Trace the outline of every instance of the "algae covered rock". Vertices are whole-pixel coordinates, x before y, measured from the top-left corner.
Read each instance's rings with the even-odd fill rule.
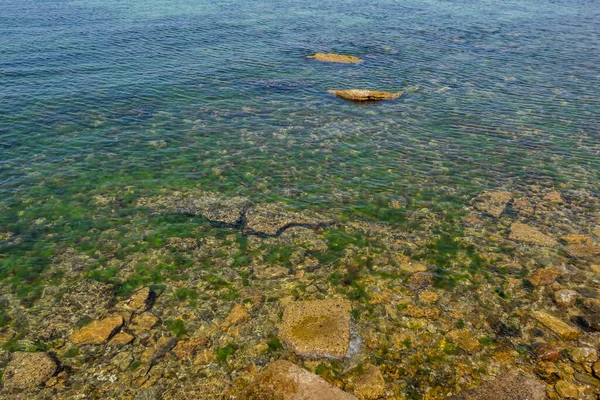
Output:
[[[251,383],[246,391],[242,394],[241,398],[245,400],[356,400],[356,397],[337,388],[328,383],[316,375],[288,361],[280,360],[272,363]]]
[[[343,358],[349,351],[351,335],[350,328],[350,320],[351,302],[343,299],[329,299],[327,300],[299,301],[289,304],[284,311],[282,322],[279,331],[279,338],[298,355],[308,357],[314,357]]]
[[[513,197],[512,193],[505,191],[485,191],[475,198],[472,201],[473,206],[478,210],[490,216],[498,218],[504,211],[507,205]]]
[[[301,213],[290,211],[276,204],[267,203],[269,204],[259,204],[248,209],[245,216],[246,220],[246,230],[255,233],[273,236],[279,234],[288,227],[299,226],[315,228],[330,225],[333,221],[320,215],[306,211]]]
[[[88,325],[76,331],[68,337],[72,343],[79,345],[96,344],[101,344],[107,342],[121,327],[124,323],[123,316],[117,315],[94,321]]]
[[[318,52],[312,56],[308,56],[307,58],[315,59],[319,61],[325,62],[344,63],[359,63],[363,60],[354,56],[338,54],[330,53],[322,53]]]
[[[46,353],[15,352],[11,356],[10,360],[4,372],[3,377],[4,388],[10,391],[32,389],[41,386],[57,372],[58,366],[55,360]]]
[[[338,97],[348,100],[357,101],[371,101],[392,100],[396,99],[402,95],[402,92],[389,92],[377,91],[361,89],[350,89],[348,90],[328,90],[328,93],[333,94]]]
[[[546,399],[546,390],[544,385],[535,379],[529,378],[516,373],[509,373],[481,385],[480,387],[459,393],[458,395],[447,398],[449,400],[542,400]]]
[[[385,393],[386,388],[384,379],[382,374],[378,367],[369,363],[367,363],[356,368],[348,374],[348,375],[344,380],[346,383],[345,389],[349,390],[361,400],[373,400],[381,398]]]

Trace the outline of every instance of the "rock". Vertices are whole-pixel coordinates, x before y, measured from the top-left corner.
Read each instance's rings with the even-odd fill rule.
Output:
[[[419,302],[426,304],[432,304],[437,302],[439,298],[438,294],[432,291],[426,291],[428,290],[421,292],[418,297]]]
[[[554,203],[564,203],[564,200],[562,196],[559,192],[555,191],[554,191],[546,194],[543,198],[545,200]]]
[[[587,298],[583,300],[582,304],[585,309],[594,314],[600,314],[600,299],[594,298]]]
[[[595,363],[594,363],[592,367],[593,374],[597,377],[600,378],[600,361]]]
[[[372,364],[368,363],[355,368],[345,379],[346,384],[345,389],[350,391],[361,400],[373,400],[381,398],[385,394],[386,388],[383,376],[378,367]]]
[[[76,331],[69,336],[69,340],[73,343],[77,345],[102,344],[108,341],[121,327],[124,323],[123,316],[117,315],[100,320],[96,320]]]
[[[159,318],[153,314],[149,312],[144,312],[133,319],[131,324],[130,329],[135,332],[141,332],[148,331],[154,327],[159,321]]]
[[[478,351],[481,349],[481,345],[478,340],[471,335],[471,333],[466,330],[462,329],[457,329],[451,331],[446,334],[446,337],[456,344],[462,349],[468,353],[473,353]]]
[[[414,290],[427,287],[433,285],[434,279],[434,274],[429,272],[419,272],[410,276],[406,283],[408,287]]]
[[[580,293],[574,290],[564,289],[558,291],[554,293],[554,299],[557,304],[563,307],[572,307],[575,303]]]
[[[538,343],[540,342],[532,344],[532,353],[534,357],[538,360],[544,361],[557,362],[559,359],[559,351],[553,346],[549,344],[545,343]]]
[[[421,263],[416,263],[408,262],[410,263],[405,263],[400,265],[399,268],[403,271],[405,271],[411,274],[413,274],[419,272],[424,272],[428,269],[426,265]]]
[[[598,357],[597,349],[586,347],[579,347],[581,348],[576,348],[571,351],[569,355],[571,360],[576,363],[591,363],[596,361]]]
[[[67,311],[71,316],[76,315],[78,319],[85,317],[93,319],[98,319],[110,308],[114,297],[114,286],[93,280],[83,280],[68,289],[67,293],[62,297],[58,306],[59,309]]]
[[[512,208],[520,214],[518,215],[525,216],[530,216],[534,214],[535,213],[535,209],[532,203],[529,201],[525,199],[516,199],[513,203]]]
[[[587,330],[595,332],[600,332],[600,315],[596,314],[591,315],[586,315],[577,317],[575,322],[582,327]]]
[[[165,389],[159,386],[154,386],[138,391],[138,392],[134,398],[134,400],[159,400],[163,398],[162,395]]]
[[[507,204],[511,201],[513,197],[512,193],[505,191],[485,191],[475,198],[472,201],[473,206],[478,210],[490,216],[498,218],[504,211]]]
[[[226,329],[232,326],[241,324],[249,320],[251,316],[249,312],[246,307],[241,304],[236,304],[222,325],[222,329]]]
[[[593,273],[599,277],[600,277],[600,265],[592,264],[591,266],[590,264],[590,269]]]
[[[581,383],[587,385],[591,386],[597,389],[600,389],[600,379],[598,379],[588,374],[576,372],[574,374],[574,378]]]
[[[578,399],[578,391],[577,387],[573,383],[563,380],[559,380],[555,385],[555,389],[558,394],[563,398],[567,398]]]
[[[204,350],[199,351],[196,356],[193,363],[196,365],[205,366],[215,362],[216,361],[216,357],[214,354],[214,352],[208,349],[204,349]]]
[[[538,377],[549,384],[553,384],[560,380],[561,375],[564,375],[557,367],[555,362],[544,361],[540,361],[535,367],[534,371]]]
[[[583,258],[587,258],[594,257],[600,255],[600,247],[589,244],[585,245],[569,245],[565,247],[566,252],[573,257]]]
[[[328,93],[333,94],[338,97],[348,100],[357,101],[371,101],[392,100],[396,99],[402,95],[402,92],[394,92],[396,93],[367,90],[359,89],[351,89],[347,90],[328,90]]]
[[[134,340],[134,336],[126,332],[120,332],[113,336],[108,343],[110,345],[118,345],[116,346],[125,345],[130,343]]]
[[[354,400],[357,398],[331,385],[316,375],[299,367],[288,361],[280,360],[272,363],[263,371],[241,396],[242,400]]]
[[[561,271],[555,268],[543,268],[537,270],[530,275],[527,279],[535,286],[546,286],[550,285],[554,283],[556,279],[562,275]]]
[[[122,372],[127,370],[133,362],[134,360],[132,353],[128,352],[120,352],[112,358],[111,363],[113,365],[117,367]]]
[[[35,353],[25,352],[14,352],[11,356],[3,375],[4,388],[9,391],[14,391],[37,388],[44,384],[48,380],[57,372],[58,366],[55,360],[46,353],[40,352]]]
[[[319,357],[342,358],[348,353],[350,341],[350,320],[351,302],[341,299],[330,299],[328,300],[300,301],[292,302],[285,308],[281,325],[279,331],[279,338],[299,355],[309,357]]]
[[[556,334],[565,340],[576,340],[579,336],[579,330],[565,323],[559,319],[541,311],[534,311],[531,313],[534,318]]]
[[[209,347],[212,343],[210,339],[206,337],[200,337],[187,340],[183,340],[179,341],[173,349],[173,353],[175,354],[178,359],[189,359],[193,357],[198,351],[204,348]]]
[[[260,204],[249,209],[246,213],[246,229],[252,233],[262,234],[271,236],[275,236],[281,233],[289,227],[296,226],[300,226],[312,228],[324,227],[329,225],[334,222],[317,214],[306,211],[300,213],[289,211],[276,204]]]
[[[546,394],[545,386],[537,380],[525,377],[516,373],[510,373],[483,384],[477,388],[462,392],[456,396],[448,397],[445,400],[546,400]]]
[[[152,291],[149,287],[144,287],[135,292],[128,300],[121,303],[116,308],[137,312],[142,312],[147,311],[151,308],[154,301],[156,297],[156,293]]]
[[[282,266],[260,265],[253,268],[254,276],[258,279],[266,280],[269,279],[275,279],[287,276],[290,272],[288,268]]]
[[[558,246],[558,242],[552,238],[542,233],[538,230],[525,224],[516,222],[511,225],[510,230],[509,238],[516,241],[526,243],[538,245],[543,246]]]
[[[325,62],[348,63],[358,63],[364,60],[354,56],[344,55],[329,53],[321,53],[319,52],[312,56],[308,56],[307,58],[310,58]]]

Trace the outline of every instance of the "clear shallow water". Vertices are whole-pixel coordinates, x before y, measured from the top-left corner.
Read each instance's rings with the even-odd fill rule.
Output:
[[[548,188],[586,189],[597,195],[600,175],[600,27],[600,6],[594,1],[376,1],[203,2],[29,1],[0,0],[0,233],[9,232],[20,240],[3,246],[1,274],[21,296],[40,297],[39,275],[65,247],[88,253],[102,246],[94,242],[103,230],[131,224],[155,226],[165,223],[130,220],[134,201],[163,189],[197,188],[226,195],[245,195],[256,201],[281,201],[293,207],[335,211],[350,219],[368,219],[400,225],[417,210],[428,209],[459,215],[475,194],[487,189],[539,185]],[[353,104],[329,95],[326,90],[355,88],[406,92],[399,100],[374,104]],[[366,60],[358,65],[323,64],[305,57],[317,51],[352,54]],[[93,196],[116,197],[120,207],[99,207]],[[182,225],[167,228],[172,235],[190,228]],[[402,210],[389,206],[392,200],[401,201]]]

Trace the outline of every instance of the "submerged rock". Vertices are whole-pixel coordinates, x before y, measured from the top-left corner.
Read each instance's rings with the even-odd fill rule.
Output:
[[[384,379],[382,374],[378,367],[372,364],[368,363],[356,368],[348,374],[348,376],[344,379],[346,383],[345,389],[349,390],[361,400],[373,400],[381,398],[385,393],[386,388]]]
[[[555,387],[556,392],[563,398],[574,398],[574,399],[578,398],[578,391],[577,386],[572,383],[564,380],[560,380],[556,382]]]
[[[504,211],[507,205],[513,197],[512,193],[505,191],[485,191],[475,198],[472,201],[473,206],[478,210],[490,216],[498,218]]]
[[[11,356],[10,360],[7,365],[3,375],[4,388],[10,391],[36,388],[43,384],[57,372],[58,366],[55,360],[46,353],[15,352]]]
[[[396,93],[388,92],[377,91],[358,89],[350,89],[348,90],[328,90],[328,93],[334,94],[338,97],[348,100],[357,101],[371,101],[392,100],[396,99],[402,95],[402,92],[394,92]]]
[[[538,230],[528,225],[516,222],[511,225],[510,230],[509,238],[516,241],[521,242],[543,246],[557,246],[558,242],[552,238],[544,234]]]
[[[320,53],[320,52],[306,58],[315,59],[319,61],[327,62],[346,63],[359,63],[364,60],[354,56],[337,54],[331,53]]]
[[[540,382],[534,379],[528,378],[516,373],[509,373],[481,385],[480,387],[459,393],[458,395],[447,398],[447,400],[542,400],[546,399],[546,393],[545,386]]]
[[[279,331],[279,336],[284,343],[293,349],[295,353],[301,356],[314,357],[343,358],[348,352],[350,345],[350,320],[351,302],[341,299],[331,299],[327,300],[301,301],[290,303],[284,311],[282,322]]]
[[[356,400],[356,397],[337,388],[331,385],[316,375],[297,366],[289,361],[281,360],[272,363],[264,370],[242,395],[241,398],[245,400]]]
[[[556,279],[562,275],[561,271],[555,268],[543,268],[537,270],[530,275],[527,279],[535,286],[546,286],[550,285],[554,283]]]
[[[318,227],[324,227],[334,222],[322,216],[307,211],[300,213],[289,211],[276,204],[269,203],[267,204],[259,204],[247,210],[246,215],[246,229],[254,233],[263,234],[273,236],[280,234],[284,229],[294,226],[300,226],[317,228]]]
[[[124,323],[123,316],[118,315],[105,318],[105,319],[93,321],[88,325],[76,331],[69,336],[69,340],[76,345],[101,344],[106,342],[119,330]]]
[[[450,331],[446,335],[446,337],[458,345],[462,349],[466,352],[471,354],[476,352],[481,349],[481,344],[471,333],[464,329],[458,329]]]
[[[125,301],[118,304],[117,307],[118,308],[131,311],[138,312],[148,311],[151,307],[156,297],[156,293],[152,291],[149,287],[144,287],[135,292],[129,299]]]
[[[541,311],[533,311],[532,316],[538,321],[563,339],[568,340],[576,340],[579,336],[579,330],[567,324],[559,319]]]
[[[564,307],[570,307],[574,305],[579,295],[578,291],[567,289],[563,289],[554,293],[554,299],[557,304]]]

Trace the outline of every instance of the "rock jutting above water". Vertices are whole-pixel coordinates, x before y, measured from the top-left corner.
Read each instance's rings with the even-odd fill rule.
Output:
[[[259,375],[249,386],[247,390],[242,394],[241,398],[245,400],[263,400],[267,399],[278,400],[356,400],[356,397],[333,386],[318,376],[286,360],[280,360],[272,363],[263,371]]]
[[[393,100],[398,98],[404,93],[400,92],[388,92],[376,91],[360,89],[350,89],[348,90],[328,90],[328,93],[333,94],[338,97],[348,100],[357,101],[370,101]]]
[[[490,216],[498,218],[504,211],[507,205],[513,197],[512,193],[507,191],[485,191],[475,198],[472,201],[473,206],[478,210]]]
[[[18,390],[31,389],[41,386],[57,372],[58,366],[55,360],[46,353],[15,352],[11,356],[10,360],[7,365],[3,375],[3,380],[4,388],[10,391]]]
[[[349,350],[351,337],[350,328],[350,320],[351,302],[343,299],[330,299],[326,300],[300,301],[290,303],[285,309],[279,331],[279,338],[297,354],[301,356],[317,358],[321,357],[332,358],[344,358]]]
[[[319,61],[325,62],[344,63],[359,63],[363,61],[363,60],[359,58],[354,56],[338,54],[330,53],[322,53],[318,52],[312,56],[308,56],[307,58],[315,59]]]

